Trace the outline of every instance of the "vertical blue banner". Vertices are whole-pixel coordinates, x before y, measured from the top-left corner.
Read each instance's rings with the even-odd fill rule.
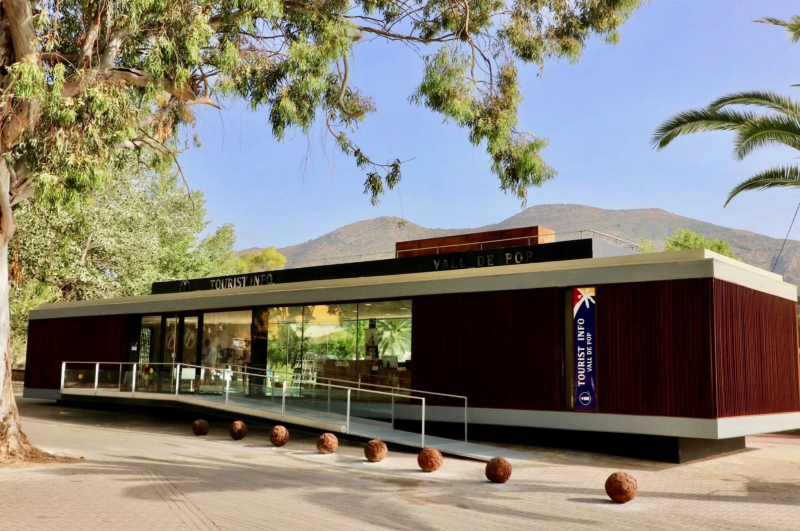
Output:
[[[596,317],[595,287],[582,287],[573,289],[573,310],[574,382],[573,386],[574,410],[579,411],[597,411],[596,376],[595,343]]]

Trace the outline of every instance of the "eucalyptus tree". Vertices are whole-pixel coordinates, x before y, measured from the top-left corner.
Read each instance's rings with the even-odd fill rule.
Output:
[[[653,137],[653,144],[658,149],[664,148],[679,136],[708,131],[732,131],[736,133],[734,144],[734,156],[741,160],[757,149],[770,146],[786,146],[800,151],[800,102],[789,97],[768,91],[747,91],[727,95],[717,99],[704,108],[677,113],[660,125]],[[739,183],[729,193],[725,206],[741,192],[779,187],[800,187],[800,167],[794,163],[766,169]],[[769,18],[758,21],[785,27],[794,43],[800,41],[800,15],[785,21]]]
[[[283,269],[286,263],[286,257],[279,252],[276,247],[272,246],[258,250],[244,252],[239,258],[239,262],[238,266],[239,272],[246,273],[266,271],[271,271]]]
[[[485,146],[501,189],[524,200],[527,189],[555,176],[540,154],[547,141],[517,129],[520,91],[516,64],[529,62],[541,67],[548,58],[561,57],[576,61],[592,34],[614,43],[618,38],[618,29],[642,0],[26,0],[3,0],[0,9],[0,325],[0,358],[8,360],[7,244],[13,235],[13,206],[29,198],[65,204],[113,176],[113,163],[121,149],[146,150],[167,160],[176,156],[168,144],[182,123],[192,123],[195,105],[217,105],[220,98],[242,99],[267,111],[272,134],[281,140],[292,128],[307,132],[317,120],[324,120],[338,146],[366,175],[364,189],[374,203],[401,178],[401,162],[387,153],[378,160],[354,142],[353,131],[376,108],[372,99],[351,83],[351,55],[356,44],[393,43],[431,51],[421,55],[422,81],[410,99],[466,129],[471,143]],[[23,458],[34,450],[20,429],[6,363],[0,366],[0,460]]]
[[[223,225],[201,239],[199,234],[210,225],[206,218],[205,200],[200,190],[192,190],[188,195],[178,176],[169,167],[154,169],[131,165],[118,172],[111,183],[88,193],[69,209],[57,209],[47,204],[28,202],[18,205],[15,211],[16,236],[10,244],[10,296],[12,360],[18,363],[24,359],[29,311],[46,302],[72,301],[106,297],[136,296],[148,293],[153,282],[167,280],[231,274],[237,273],[238,259],[234,253],[235,233],[232,225]]]

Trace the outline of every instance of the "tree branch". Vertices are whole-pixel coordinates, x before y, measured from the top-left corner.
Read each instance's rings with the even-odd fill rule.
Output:
[[[132,32],[131,28],[127,27],[123,27],[113,32],[104,49],[100,60],[99,67],[102,68],[112,68],[118,56],[122,46]]]
[[[17,62],[21,62],[30,56],[35,56],[36,52],[34,45],[36,39],[32,17],[32,8],[29,0],[4,0],[4,7],[8,19]]]
[[[0,241],[6,244],[12,239],[14,231],[13,215],[10,201],[9,186],[11,175],[9,168],[5,159],[0,159]]]

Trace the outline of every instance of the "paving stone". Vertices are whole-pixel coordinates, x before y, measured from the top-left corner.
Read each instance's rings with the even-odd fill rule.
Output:
[[[484,480],[485,463],[452,458],[434,475],[419,471],[415,452],[392,451],[380,464],[364,460],[362,444],[341,439],[337,454],[325,456],[315,451],[316,435],[292,431],[292,444],[278,449],[269,443],[270,426],[248,425],[250,433],[245,441],[233,442],[221,423],[205,438],[193,437],[185,421],[110,411],[71,408],[42,401],[19,400],[24,427],[32,440],[47,450],[83,456],[84,464],[0,469],[0,530],[235,530],[294,529],[347,530],[360,529],[625,530],[687,530],[800,529],[800,436],[773,435],[748,438],[748,451],[685,465],[670,465],[587,453],[536,448],[538,459],[514,463],[513,481],[495,485]],[[640,485],[636,499],[622,506],[608,500],[603,487],[608,474],[618,470],[633,474]]]

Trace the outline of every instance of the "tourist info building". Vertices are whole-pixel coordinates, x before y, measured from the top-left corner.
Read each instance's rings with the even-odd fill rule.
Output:
[[[526,228],[399,243],[392,258],[153,284],[152,295],[45,305],[30,314],[24,396],[54,399],[135,399],[166,394],[239,406],[244,413],[279,403],[283,416],[293,406],[324,415],[347,414],[347,430],[354,416],[366,421],[387,422],[391,400],[391,428],[448,432],[513,443],[557,445],[680,461],[743,448],[746,435],[800,428],[800,374],[798,362],[797,290],[778,275],[705,250],[636,254],[633,245],[590,231],[567,237],[541,227]],[[417,400],[428,408],[420,415]]]

